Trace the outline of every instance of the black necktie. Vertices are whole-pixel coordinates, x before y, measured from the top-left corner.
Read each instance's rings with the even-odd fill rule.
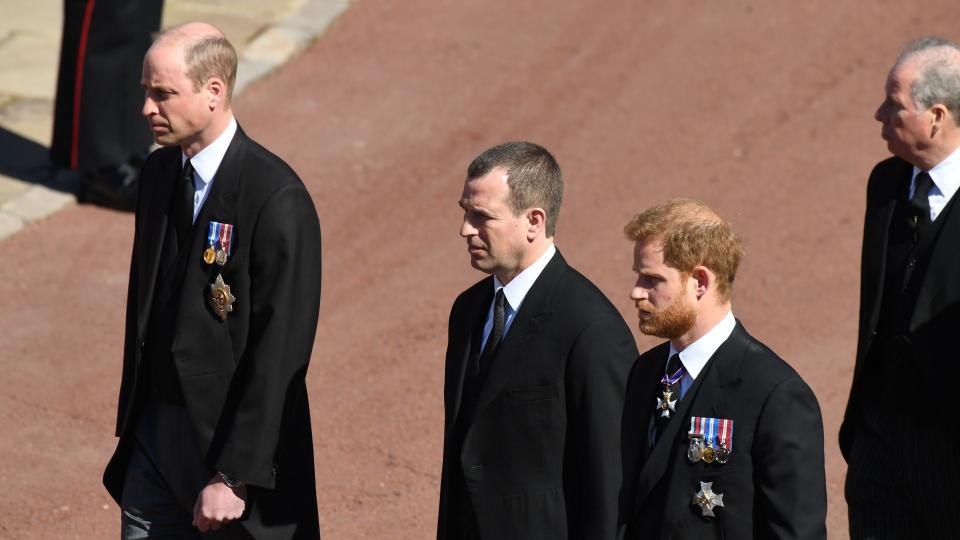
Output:
[[[917,237],[917,233],[922,231],[925,227],[931,223],[930,218],[929,193],[932,186],[932,179],[927,172],[921,171],[916,177],[914,193],[909,203],[912,211],[911,221],[911,225],[915,232],[915,242]]]
[[[670,380],[678,375],[682,377],[682,371],[683,366],[678,353],[671,356],[668,361],[665,373],[661,379],[661,392],[658,398],[662,401],[680,401],[680,379],[678,378],[670,387],[669,394],[666,394],[668,385],[664,381]],[[654,442],[659,439],[674,414],[671,410],[669,416],[663,416],[661,409],[655,410],[655,435]],[[667,403],[667,410],[671,409]]]
[[[496,353],[503,336],[506,316],[505,308],[506,304],[504,291],[502,287],[496,293],[493,312],[493,323],[492,328],[485,345],[480,358],[480,371],[484,372],[488,369],[488,365]]]
[[[177,235],[179,243],[182,247],[186,239],[186,236],[193,225],[194,199],[196,190],[194,182],[194,169],[190,161],[188,160],[184,162],[181,173],[181,178],[179,183],[178,210],[176,215]]]

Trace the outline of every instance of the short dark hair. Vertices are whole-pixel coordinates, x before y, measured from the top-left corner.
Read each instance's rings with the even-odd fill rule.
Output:
[[[497,167],[506,167],[508,190],[507,204],[516,217],[529,208],[542,207],[546,214],[546,236],[549,238],[554,236],[562,200],[563,189],[562,172],[554,157],[542,146],[529,142],[516,141],[505,143],[486,150],[472,161],[467,172],[468,179],[474,179],[484,176]]]

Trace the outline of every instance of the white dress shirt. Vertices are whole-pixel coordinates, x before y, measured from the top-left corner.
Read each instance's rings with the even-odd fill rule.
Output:
[[[680,398],[682,398],[702,371],[706,364],[716,351],[731,335],[736,325],[736,321],[732,311],[728,311],[721,321],[704,335],[692,343],[679,353],[681,362],[685,369],[685,373],[681,379]],[[678,352],[671,343],[667,360]]]
[[[502,339],[506,337],[508,331],[525,297],[537,279],[556,252],[555,246],[551,243],[545,251],[535,262],[525,269],[504,286],[495,275],[493,280],[494,294],[502,288],[506,299],[505,312],[506,316]],[[488,337],[492,330],[494,302],[491,301],[483,331],[481,346],[485,346]]]
[[[933,183],[928,194],[931,222],[935,220],[949,202],[960,186],[960,147],[943,161],[928,171]],[[916,177],[922,170],[914,166],[908,194],[908,200],[912,199],[916,188]]]
[[[209,145],[196,154],[190,161],[194,169],[194,185],[195,191],[194,198],[193,221],[195,222],[212,186],[215,175],[237,130],[237,124],[232,115],[230,121],[223,133]],[[181,166],[188,160],[187,156],[181,151]]]

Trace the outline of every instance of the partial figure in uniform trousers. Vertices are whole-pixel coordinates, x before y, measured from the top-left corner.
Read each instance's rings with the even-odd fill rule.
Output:
[[[640,356],[630,376],[623,419],[623,485],[620,515],[625,539],[826,539],[826,503],[822,416],[814,393],[792,368],[750,334],[731,312],[732,284],[742,256],[741,243],[730,226],[702,202],[677,198],[638,214],[625,226],[625,235],[634,242],[634,269],[638,277],[629,297],[635,302],[641,332],[670,340]]]
[[[960,419],[956,397],[960,371],[960,350],[956,337],[960,324],[960,212],[954,208],[960,177],[960,45],[938,38],[922,38],[907,44],[888,74],[884,99],[875,114],[888,149],[894,156],[875,165],[868,182],[862,253],[858,348],[850,395],[839,438],[841,451],[848,464],[846,488],[851,539],[958,538],[954,495],[960,482]]]
[[[151,145],[151,134],[141,114],[143,91],[139,84],[142,60],[151,43],[151,34],[159,30],[164,0],[64,0],[63,25],[50,160],[60,168],[79,171],[82,182],[81,199],[86,202],[127,211],[134,211],[140,169]]]
[[[465,240],[473,268],[490,275],[458,296],[450,313],[444,390],[445,426],[438,534],[438,540],[613,540],[617,539],[617,495],[620,487],[619,430],[627,372],[638,354],[633,337],[618,311],[590,281],[570,266],[553,243],[564,188],[560,168],[551,154],[540,145],[514,141],[486,150],[470,164],[460,200],[464,213],[460,234]]]
[[[305,380],[315,336],[320,298],[320,229],[314,203],[302,182],[288,165],[248,137],[234,119],[230,105],[237,67],[236,51],[219,30],[205,23],[191,23],[166,30],[155,39],[143,62],[144,113],[161,148],[150,155],[144,166],[136,213],[117,424],[118,446],[104,474],[104,484],[121,508],[121,539],[130,540],[145,538],[319,539],[310,417]]]

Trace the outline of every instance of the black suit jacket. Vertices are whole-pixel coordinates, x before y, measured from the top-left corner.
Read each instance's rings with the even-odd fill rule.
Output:
[[[925,413],[919,420],[952,437],[960,423],[956,414],[956,384],[960,377],[960,355],[957,351],[956,333],[960,326],[960,249],[957,244],[960,234],[960,212],[951,211],[943,215],[945,221],[933,245],[910,321],[908,337],[912,345],[914,359],[913,372],[923,378]],[[906,200],[912,173],[912,165],[896,156],[881,162],[873,169],[868,183],[861,265],[861,283],[858,346],[851,392],[840,433],[840,448],[845,458],[849,459],[855,429],[858,422],[865,368],[870,350],[877,335],[884,288],[889,230],[897,199]]]
[[[295,173],[281,160],[253,141],[238,128],[219,168],[207,199],[199,213],[182,288],[172,350],[183,393],[206,463],[250,484],[248,511],[243,526],[257,538],[315,538],[319,537],[310,423],[305,378],[315,335],[319,306],[321,271],[319,222],[312,199]],[[142,171],[129,284],[123,366],[116,432],[120,441],[103,479],[112,496],[119,502],[137,413],[148,390],[141,384],[146,366],[141,365],[146,330],[157,281],[158,268],[181,159],[179,147],[157,149],[148,159]],[[225,266],[209,265],[202,260],[210,220],[234,225],[232,255]],[[237,301],[225,322],[209,307],[210,285],[220,273]]]
[[[767,347],[749,335],[738,321],[735,330],[710,359],[683,399],[677,403],[675,415],[652,450],[648,450],[650,425],[670,344],[665,343],[641,355],[630,377],[623,419],[624,486],[621,497],[621,519],[629,539],[652,538],[696,539],[719,538],[745,539],[756,538],[826,539],[826,499],[822,417],[814,394],[796,372]],[[733,450],[727,464],[692,462],[686,457],[690,419],[694,416],[733,420]],[[703,517],[700,507],[690,504],[702,481],[713,482],[713,490],[723,494],[723,508],[715,509],[715,518]]]
[[[497,353],[481,389],[473,418],[459,418],[464,376],[478,327],[482,325],[493,297],[492,277],[482,280],[459,296],[451,310],[445,376],[445,435],[438,536],[441,540],[457,540],[447,535],[454,467],[462,470],[477,519],[480,538],[487,540],[600,540],[616,538],[617,496],[620,484],[619,427],[626,377],[637,352],[633,337],[617,310],[590,281],[569,266],[557,251],[529,291]],[[455,422],[468,423],[462,449],[455,442]]]

